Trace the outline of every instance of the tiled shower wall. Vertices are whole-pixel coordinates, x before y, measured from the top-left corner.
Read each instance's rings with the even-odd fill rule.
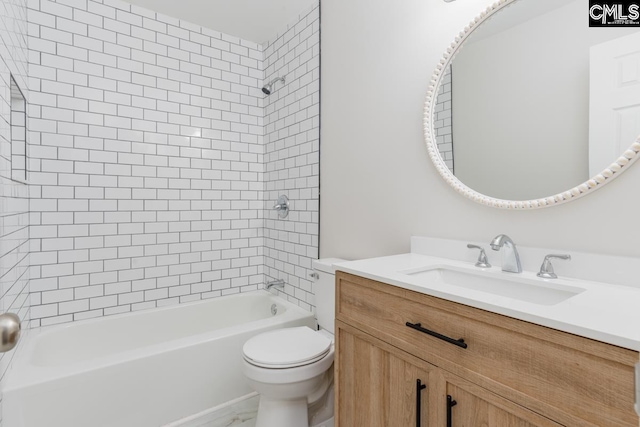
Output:
[[[448,168],[454,173],[453,133],[452,126],[452,67],[449,65],[443,77],[443,81],[439,89],[435,110],[437,115],[437,119],[434,126],[436,134],[436,140],[439,151]]]
[[[281,278],[288,284],[283,291],[292,299],[308,309],[315,305],[312,292],[311,262],[318,257],[319,210],[319,140],[320,118],[319,110],[320,94],[320,37],[319,4],[300,14],[299,19],[263,46],[265,55],[265,77],[268,82],[277,77],[286,77],[286,84],[282,86],[276,82],[277,90],[265,100],[265,187],[266,226],[265,231],[265,272],[268,279]],[[277,213],[271,209],[281,193],[289,197],[292,210],[286,220],[280,220]]]
[[[28,223],[29,197],[27,184],[11,179],[11,86],[11,74],[28,100],[27,79],[27,14],[26,0],[5,0],[0,3],[0,293],[0,312],[12,312],[18,314],[23,321],[23,327],[29,328],[29,230]],[[7,368],[16,350],[0,355],[0,378],[4,379]]]
[[[44,325],[172,304],[253,289],[263,282],[263,95],[260,89],[263,79],[262,46],[142,9],[120,1],[101,0],[29,0],[29,41],[32,93],[30,112],[32,225],[32,317],[37,324]]]
[[[29,59],[31,83],[30,138],[32,265],[31,297],[33,325],[46,325],[253,290],[265,281],[265,263],[271,277],[287,276],[289,298],[311,309],[309,261],[317,255],[318,169],[317,64],[319,48],[313,40],[320,33],[311,21],[319,19],[317,8],[302,15],[301,20],[265,47],[114,0],[29,0]],[[284,184],[295,210],[286,220],[277,220],[264,206],[272,206]],[[260,90],[264,79],[284,67],[289,81],[266,99]]]

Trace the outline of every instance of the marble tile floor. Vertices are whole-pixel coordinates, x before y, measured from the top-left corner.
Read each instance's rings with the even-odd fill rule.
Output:
[[[164,427],[254,427],[255,425],[259,399],[259,395],[254,395],[245,399],[239,400],[230,405],[226,406],[214,411],[195,417],[191,417],[187,420],[180,422],[170,424]]]

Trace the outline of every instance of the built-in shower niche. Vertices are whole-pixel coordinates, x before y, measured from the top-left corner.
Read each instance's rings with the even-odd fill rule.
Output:
[[[12,179],[24,182],[27,180],[27,145],[26,140],[27,136],[26,119],[26,100],[23,93],[12,75],[10,79],[11,103],[11,174]]]

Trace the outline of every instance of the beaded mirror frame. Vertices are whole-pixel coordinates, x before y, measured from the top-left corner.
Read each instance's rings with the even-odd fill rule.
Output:
[[[437,146],[435,131],[435,109],[439,87],[446,70],[473,31],[496,13],[519,0],[499,0],[484,10],[461,31],[447,49],[432,75],[427,92],[424,111],[424,132],[428,153],[432,161],[442,178],[460,194],[478,203],[495,208],[517,210],[536,209],[559,205],[579,198],[592,193],[607,184],[627,170],[640,156],[640,135],[619,158],[601,172],[579,185],[560,193],[543,198],[517,201],[500,199],[485,195],[474,190],[462,183],[448,168],[441,156]]]

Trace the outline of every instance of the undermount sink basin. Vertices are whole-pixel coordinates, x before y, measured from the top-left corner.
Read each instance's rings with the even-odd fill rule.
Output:
[[[492,294],[541,305],[555,305],[583,292],[586,289],[565,285],[515,276],[504,276],[510,273],[474,272],[442,266],[422,269],[401,271],[400,273],[419,278],[427,285],[432,284],[449,285]]]

